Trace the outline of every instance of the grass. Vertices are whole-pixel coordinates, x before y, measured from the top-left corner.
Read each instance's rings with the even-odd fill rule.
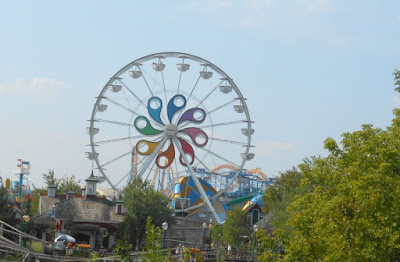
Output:
[[[43,247],[43,246],[42,242],[38,241],[32,241],[31,248],[34,252],[41,253],[42,253]]]

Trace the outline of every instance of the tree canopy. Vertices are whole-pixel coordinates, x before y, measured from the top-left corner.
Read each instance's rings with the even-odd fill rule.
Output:
[[[56,192],[56,194],[64,194],[69,191],[74,191],[77,195],[81,194],[81,186],[79,185],[80,181],[76,179],[75,175],[68,176],[61,178],[56,178],[54,170],[49,169],[49,172],[46,174],[42,174],[43,179],[44,179],[47,186],[51,185],[55,185],[57,187]]]
[[[12,206],[11,208],[7,197],[7,190],[4,186],[0,185],[0,220],[13,225],[15,222],[13,211],[13,210]]]
[[[242,207],[234,207],[232,210],[227,212],[227,218],[222,228],[222,241],[233,246],[238,246],[242,243],[246,241],[245,236],[249,237],[251,232],[246,220],[246,212],[242,210]]]
[[[163,194],[154,190],[147,181],[143,181],[139,178],[135,178],[128,186],[125,190],[123,199],[128,210],[128,213],[121,227],[121,238],[137,246],[138,246],[145,236],[147,219],[150,218],[155,226],[161,226],[163,222],[167,222],[169,225],[173,223],[172,211],[169,207],[169,198]]]
[[[287,261],[396,261],[400,260],[400,119],[400,110],[395,109],[392,124],[384,130],[368,125],[363,125],[361,130],[343,134],[340,143],[331,138],[325,139],[324,148],[328,150],[327,157],[317,157],[298,166],[303,177],[290,202],[285,207],[288,216],[283,226],[278,224],[273,234],[264,233],[263,240],[278,243],[282,246],[284,251],[282,258]],[[262,258],[275,258],[279,257],[270,244],[264,246]],[[396,90],[400,92],[400,71],[395,71]]]

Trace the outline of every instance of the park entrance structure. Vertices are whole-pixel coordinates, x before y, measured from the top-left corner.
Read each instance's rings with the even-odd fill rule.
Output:
[[[222,70],[207,60],[193,55],[175,52],[166,52],[145,56],[128,64],[111,77],[97,97],[87,131],[90,135],[90,145],[91,151],[86,153],[87,157],[95,163],[100,177],[107,181],[114,190],[119,190],[134,177],[140,177],[150,181],[156,189],[172,194],[175,181],[185,176],[191,177],[203,202],[211,212],[217,222],[222,222],[213,205],[221,195],[232,187],[247,161],[254,158],[254,153],[251,153],[251,137],[254,132],[246,100],[232,79]],[[210,174],[212,168],[222,164],[228,164],[233,167],[235,173],[231,179],[211,197],[207,196],[196,171],[201,169]]]

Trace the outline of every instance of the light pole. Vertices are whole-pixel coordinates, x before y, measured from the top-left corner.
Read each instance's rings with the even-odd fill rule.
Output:
[[[202,249],[205,250],[205,231],[207,227],[207,224],[204,222],[202,226],[203,230],[203,245]]]
[[[213,225],[212,224],[213,220],[211,219],[210,218],[209,230],[210,242],[210,246],[211,248],[212,240],[212,229]]]
[[[162,247],[163,251],[166,247],[165,239],[166,231],[168,228],[168,224],[167,222],[163,222],[162,224],[163,234]]]
[[[254,257],[256,257],[257,245],[257,238],[256,234],[258,229],[258,226],[256,224],[253,226],[254,234]]]
[[[22,218],[24,223],[23,222],[24,226],[24,233],[27,233],[27,223],[29,222],[30,218],[28,215],[24,215]],[[26,238],[24,235],[24,247],[26,247]]]

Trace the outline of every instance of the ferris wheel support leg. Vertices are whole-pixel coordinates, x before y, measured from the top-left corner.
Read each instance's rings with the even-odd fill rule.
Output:
[[[191,176],[196,185],[196,186],[202,197],[202,198],[212,213],[217,223],[221,224],[221,221],[208,197],[205,192],[200,182],[195,174],[193,169],[184,152],[182,148],[182,146],[176,137],[174,137],[174,142],[180,153],[189,170]]]
[[[146,160],[145,162],[141,168],[137,175],[137,177],[141,177],[145,171],[146,171],[148,167],[153,161],[156,156],[162,148],[167,141],[168,139],[167,137],[163,137],[163,138],[156,148],[150,155]]]

